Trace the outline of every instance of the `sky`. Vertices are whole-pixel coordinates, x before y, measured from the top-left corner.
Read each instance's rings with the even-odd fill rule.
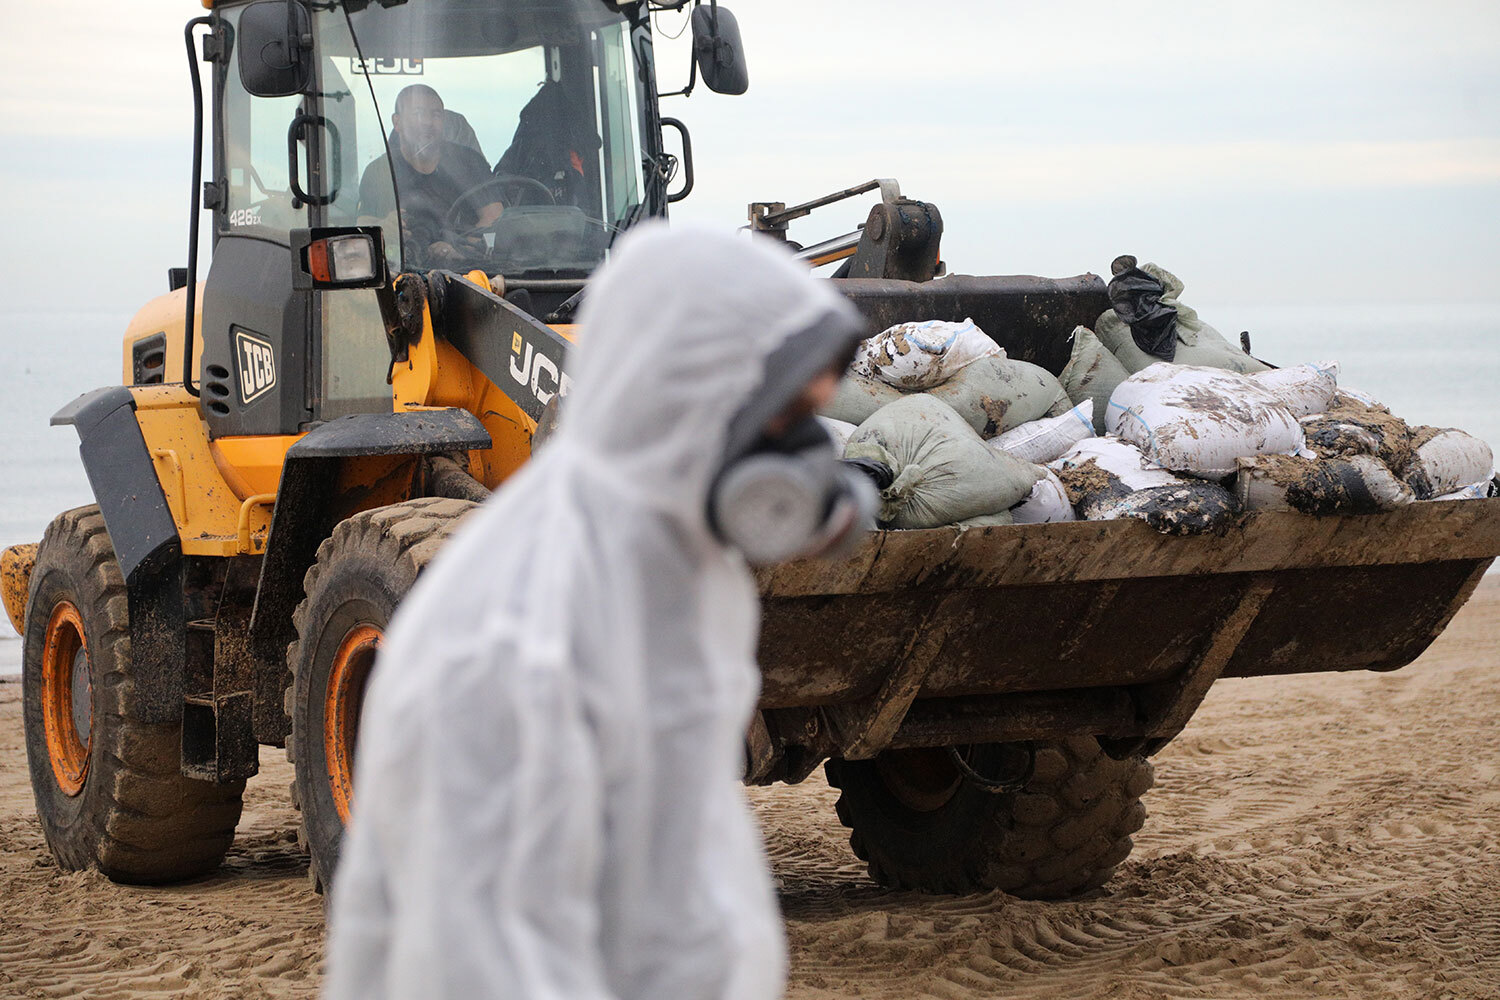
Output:
[[[728,228],[743,224],[750,200],[801,201],[879,176],[897,178],[906,195],[935,203],[945,219],[944,256],[956,273],[1106,274],[1111,258],[1127,252],[1162,263],[1183,277],[1197,302],[1314,303],[1497,302],[1500,204],[1500,4],[1492,2],[1173,3],[841,0],[731,2],[743,31],[752,87],[740,98],[699,91],[664,103],[692,129],[698,187],[673,216]],[[128,312],[165,288],[165,269],[185,262],[192,109],[181,27],[202,10],[194,0],[132,0],[127,4],[0,0],[0,196],[11,237],[0,242],[0,263],[32,289],[23,307]],[[861,200],[794,225],[792,237],[806,243],[853,228],[869,207]],[[657,46],[663,90],[684,82],[687,35]],[[676,34],[684,15],[662,13],[659,34]]]

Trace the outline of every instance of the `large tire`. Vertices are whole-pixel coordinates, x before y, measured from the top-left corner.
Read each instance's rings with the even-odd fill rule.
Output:
[[[202,874],[217,868],[231,843],[241,810],[243,781],[218,784],[187,778],[180,773],[181,724],[141,722],[135,687],[138,668],[131,658],[129,610],[125,585],[101,514],[95,505],[66,512],[51,523],[40,546],[31,578],[25,625],[23,676],[23,713],[29,766],[38,814],[47,843],[63,870],[96,867],[113,880],[131,883],[162,883]]]
[[[967,749],[965,760],[979,776],[1014,775],[1021,791],[996,790],[963,775],[946,750],[889,751],[867,761],[830,760],[825,767],[829,783],[842,791],[836,806],[840,820],[851,829],[850,845],[875,880],[887,886],[940,892],[963,893],[998,889],[1022,898],[1061,899],[1103,885],[1133,848],[1131,835],[1141,827],[1147,814],[1139,798],[1153,785],[1153,765],[1141,756],[1114,761],[1091,737],[1022,745],[987,745]]]
[[[310,855],[309,874],[315,888],[322,892],[330,885],[350,807],[359,714],[378,644],[395,610],[421,572],[463,518],[478,505],[464,500],[421,498],[363,512],[341,522],[322,544],[304,580],[305,597],[293,615],[298,637],[288,648],[288,663],[294,679],[286,694],[286,710],[292,723],[286,756],[296,765],[291,798],[303,817],[298,839]]]

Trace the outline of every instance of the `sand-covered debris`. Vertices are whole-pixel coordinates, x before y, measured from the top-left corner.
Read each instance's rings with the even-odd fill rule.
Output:
[[[1317,997],[1488,1000],[1500,995],[1500,750],[1493,732],[1500,707],[1500,585],[1487,583],[1426,657],[1400,672],[1280,677],[1220,683],[1184,734],[1157,758],[1157,787],[1145,797],[1151,813],[1133,855],[1102,893],[1063,904],[1020,902],[1003,895],[936,897],[884,891],[869,882],[833,813],[834,794],[818,776],[795,788],[752,789],[781,891],[792,950],[791,999],[1056,998],[1267,1000]],[[277,752],[263,751],[264,771],[250,782],[239,838],[220,874],[188,885],[150,889],[116,886],[92,873],[63,874],[53,866],[31,811],[17,684],[0,684],[0,997],[314,997],[322,948],[321,901],[308,886],[285,789],[291,774]]]

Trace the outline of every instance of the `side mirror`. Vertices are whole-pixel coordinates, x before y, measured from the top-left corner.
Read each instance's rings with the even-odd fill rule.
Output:
[[[236,39],[239,71],[242,85],[249,94],[259,97],[282,97],[304,93],[312,79],[312,54],[311,21],[307,8],[296,0],[260,0],[245,8],[240,18]]]
[[[743,95],[748,89],[748,69],[745,61],[742,41],[736,18],[729,10],[712,3],[708,6],[696,6],[691,17],[694,59],[705,84],[713,92],[729,95]]]

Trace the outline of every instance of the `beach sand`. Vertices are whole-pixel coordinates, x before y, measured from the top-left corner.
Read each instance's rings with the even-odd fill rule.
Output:
[[[888,892],[870,884],[834,816],[833,795],[818,775],[800,786],[752,790],[782,893],[792,951],[791,998],[1091,997],[1136,1000],[1164,998],[1489,998],[1500,995],[1500,684],[1500,580],[1490,579],[1421,661],[1395,674],[1322,675],[1233,681],[1218,684],[1186,732],[1157,758],[1157,787],[1145,797],[1151,813],[1132,857],[1100,894],[1063,904],[1020,902],[999,894],[954,898]],[[219,874],[187,885],[150,889],[116,886],[94,873],[59,873],[34,819],[21,730],[19,684],[0,684],[0,996],[138,998],[172,992],[197,997],[308,997],[316,994],[322,950],[322,901],[308,887],[286,790],[291,774],[279,751],[263,747],[263,770],[250,784],[237,841]]]

